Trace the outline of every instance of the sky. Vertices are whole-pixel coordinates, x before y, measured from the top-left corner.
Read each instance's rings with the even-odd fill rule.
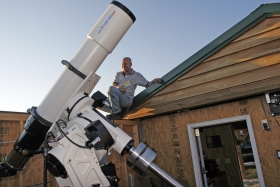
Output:
[[[34,0],[7,0],[1,2],[0,13],[0,111],[26,112],[28,108],[39,105],[65,68],[61,63],[61,60],[71,60],[84,42],[88,33],[111,2],[111,0],[49,0],[42,1]],[[123,57],[131,57],[133,69],[143,74],[147,80],[162,77],[174,68],[247,16],[262,4],[271,3],[271,1],[261,0],[161,0],[118,0],[132,11],[136,18],[135,22],[121,40],[112,53],[108,55],[96,72],[101,78],[92,93],[98,90],[106,94],[116,72],[121,71],[121,61]],[[140,93],[145,88],[137,87],[135,94]]]

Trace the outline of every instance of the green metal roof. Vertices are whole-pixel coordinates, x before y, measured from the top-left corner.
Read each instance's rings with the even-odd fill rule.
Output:
[[[242,20],[228,30],[217,38],[204,47],[189,58],[176,67],[168,73],[162,77],[162,84],[154,84],[149,87],[140,93],[134,98],[134,102],[130,108],[131,111],[138,106],[169,85],[183,75],[212,55],[227,45],[254,26],[266,18],[280,13],[280,3],[272,3],[268,4],[262,4],[254,11]]]

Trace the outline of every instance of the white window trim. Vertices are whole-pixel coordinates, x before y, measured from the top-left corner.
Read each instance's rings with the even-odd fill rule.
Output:
[[[201,171],[199,163],[199,155],[197,149],[197,145],[194,132],[194,129],[197,128],[216,125],[240,121],[246,121],[250,138],[252,149],[254,154],[254,158],[258,176],[260,187],[265,187],[262,171],[260,163],[259,156],[256,145],[254,134],[250,117],[250,115],[242,115],[244,116],[239,116],[230,118],[226,118],[222,119],[197,123],[187,125],[190,143],[191,150],[194,169],[195,178],[196,186],[203,186],[203,180],[201,176]]]

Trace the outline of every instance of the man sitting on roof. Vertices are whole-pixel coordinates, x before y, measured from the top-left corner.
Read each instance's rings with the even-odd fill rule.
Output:
[[[111,108],[111,114],[105,116],[109,119],[122,119],[123,115],[122,109],[123,107],[127,108],[132,105],[134,96],[135,88],[136,90],[137,85],[145,87],[147,87],[153,84],[154,83],[160,83],[161,79],[160,78],[156,78],[150,82],[145,79],[141,73],[135,71],[130,67],[132,66],[132,62],[130,58],[129,57],[125,57],[122,61],[122,71],[116,73],[116,74],[113,81],[112,86],[109,87],[107,101],[109,101]]]

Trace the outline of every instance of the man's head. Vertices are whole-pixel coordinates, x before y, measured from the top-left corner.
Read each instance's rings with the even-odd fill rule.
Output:
[[[122,69],[124,73],[131,73],[132,67],[131,69],[132,63],[132,62],[130,58],[129,57],[125,57],[124,59],[123,57],[122,64]]]

